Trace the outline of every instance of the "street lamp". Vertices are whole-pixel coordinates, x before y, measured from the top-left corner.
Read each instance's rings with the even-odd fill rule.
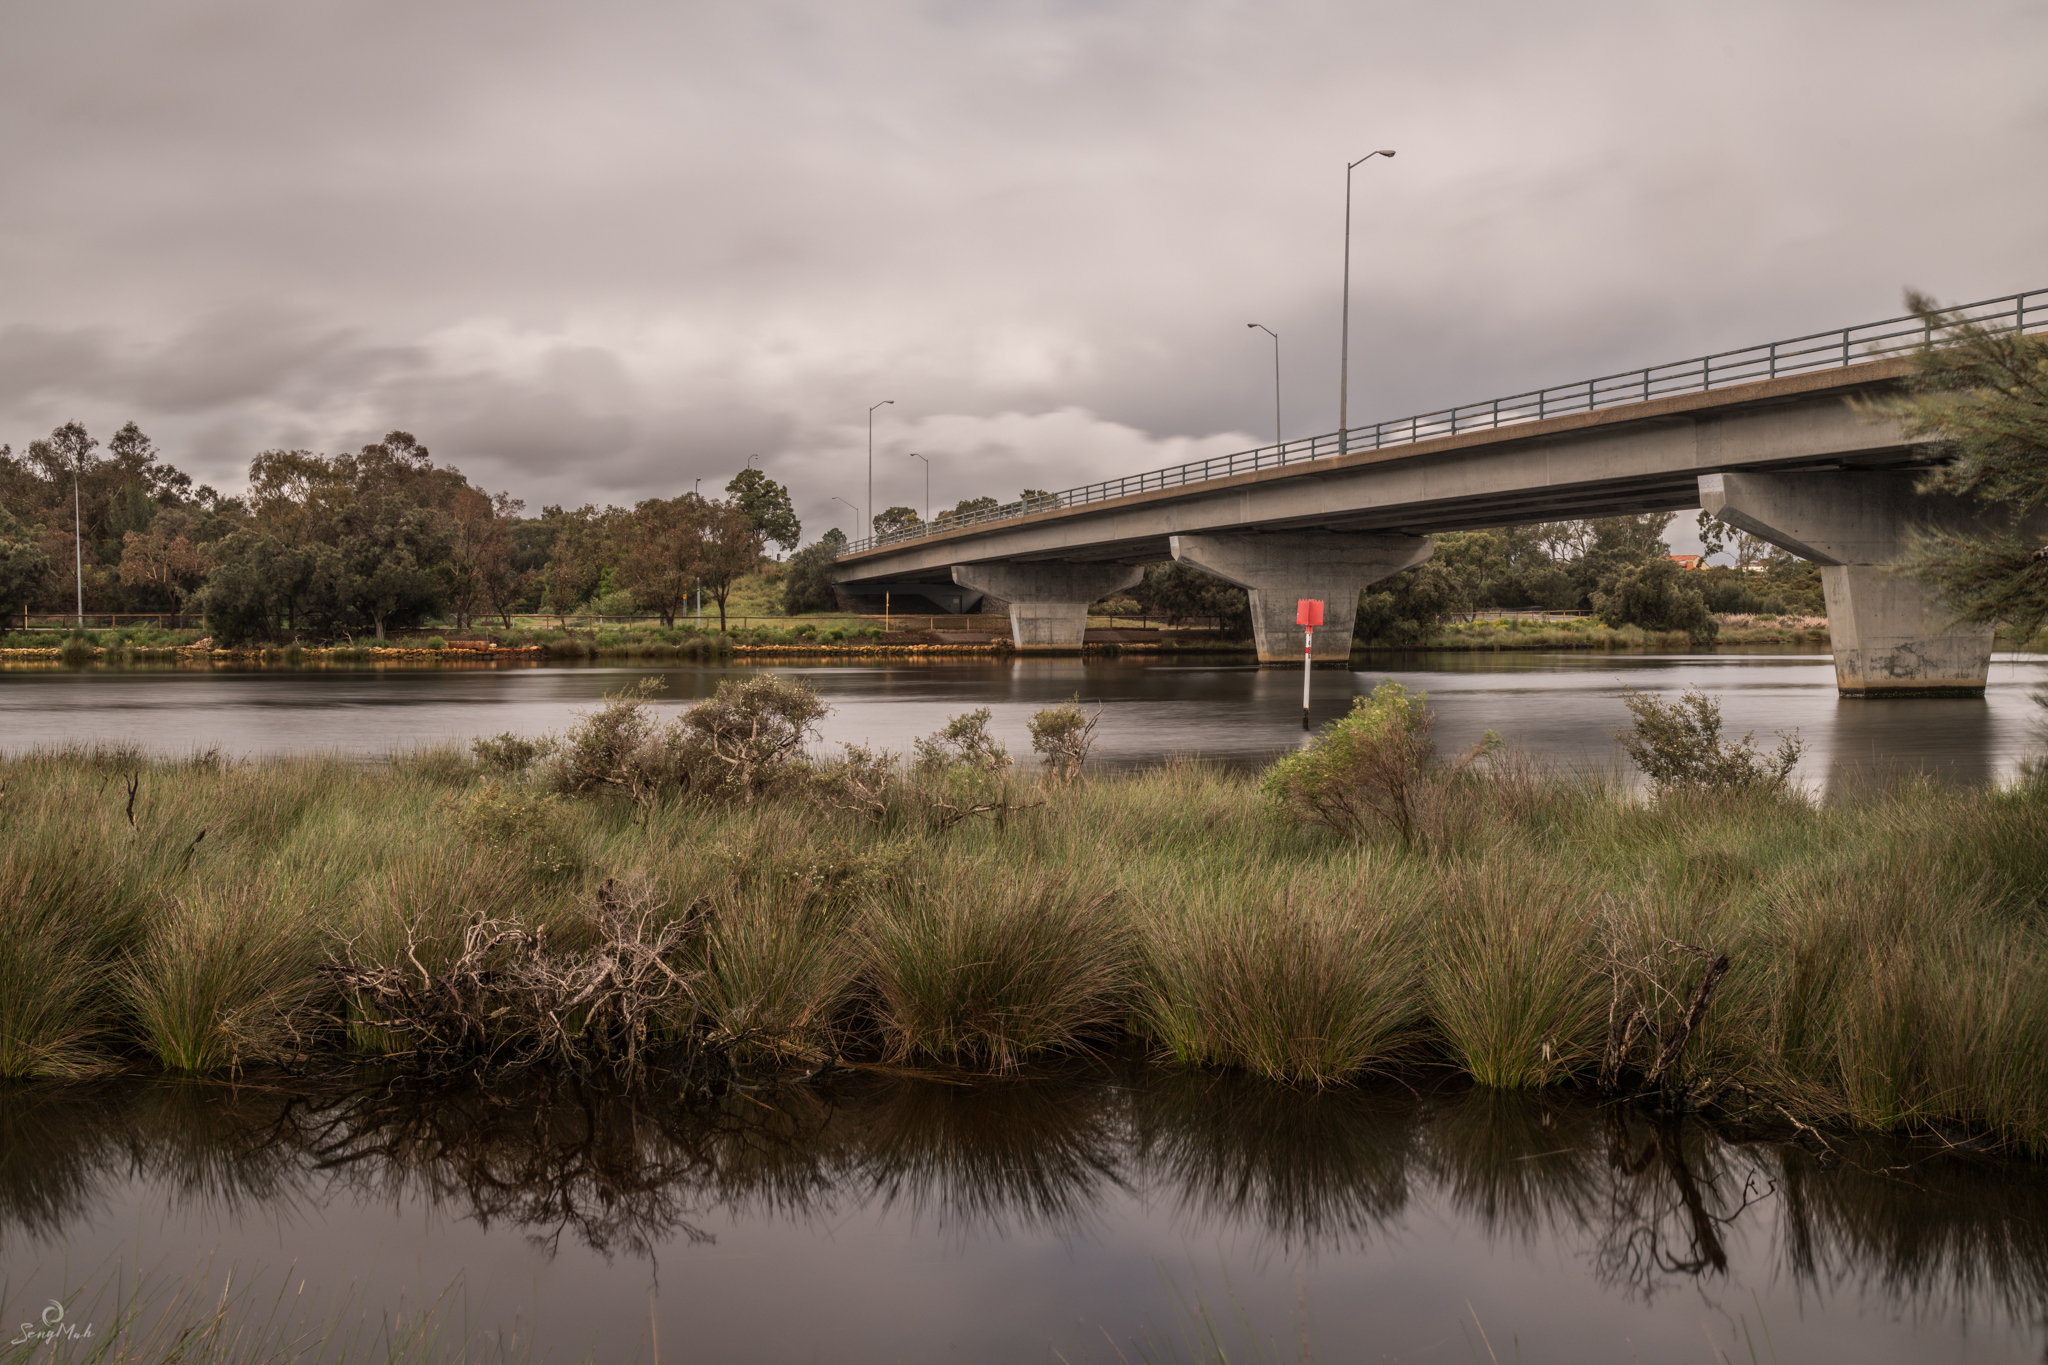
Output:
[[[1348,326],[1350,295],[1351,201],[1352,172],[1356,166],[1379,155],[1392,159],[1396,153],[1390,149],[1380,149],[1347,164],[1346,180],[1342,317],[1342,333],[1340,345],[1340,415],[1339,432],[1340,454],[1348,451]]]
[[[77,623],[79,630],[83,630],[82,584],[82,521],[79,484],[80,467],[83,457],[82,443],[80,448],[74,450],[74,527],[75,581],[77,592]]]
[[[1275,385],[1275,416],[1276,446],[1283,445],[1281,421],[1280,358],[1278,333],[1264,325],[1253,322],[1247,324],[1248,328],[1264,331],[1273,338]]]
[[[909,456],[920,460],[925,464],[926,472],[925,524],[928,531],[931,521],[930,479],[931,467],[929,459],[924,455],[910,451]]]
[[[761,458],[757,453],[749,455],[747,463],[750,467],[753,461],[760,459]]]
[[[872,511],[873,493],[873,413],[878,407],[893,404],[895,400],[883,400],[868,408],[868,445],[867,534],[873,536],[873,515]]]
[[[833,495],[831,500],[838,501],[847,506],[850,510],[855,512],[857,519],[860,514],[859,509],[849,502],[842,498]]]

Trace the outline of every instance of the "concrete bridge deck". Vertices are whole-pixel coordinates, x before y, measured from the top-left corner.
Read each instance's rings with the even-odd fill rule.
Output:
[[[1292,620],[1297,596],[1353,604],[1363,586],[1428,558],[1432,533],[1532,522],[1708,507],[1724,520],[1822,564],[1842,688],[1849,695],[1982,692],[1991,633],[1956,629],[1916,587],[1881,572],[1915,525],[1978,525],[1984,512],[1913,494],[1913,472],[1937,457],[1859,401],[1899,392],[1913,362],[1901,354],[1854,360],[1851,338],[1897,353],[1923,343],[1923,324],[1913,318],[1861,327],[1733,353],[1716,384],[1715,356],[1696,362],[1697,380],[1685,386],[1657,380],[1665,366],[1145,475],[1053,495],[1040,509],[1014,505],[983,521],[921,528],[883,543],[858,542],[837,560],[832,578],[847,592],[922,592],[958,611],[985,594],[1008,601],[1019,648],[1078,648],[1087,603],[1135,584],[1146,563],[1176,558],[1250,589],[1260,658],[1298,660],[1301,638]],[[1969,306],[1989,326],[2048,328],[2048,290]],[[1336,610],[1317,637],[1318,657],[1348,656],[1354,611]],[[1742,379],[1743,367],[1781,367],[1795,371]],[[1868,525],[1841,522],[1852,505]]]

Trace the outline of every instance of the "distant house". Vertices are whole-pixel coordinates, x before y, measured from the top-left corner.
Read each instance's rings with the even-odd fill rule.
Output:
[[[1696,554],[1672,554],[1667,557],[1677,564],[1683,570],[1691,571],[1701,569],[1704,556]]]

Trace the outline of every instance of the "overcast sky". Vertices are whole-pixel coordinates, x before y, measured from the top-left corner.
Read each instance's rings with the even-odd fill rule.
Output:
[[[750,456],[793,489],[809,540],[865,499],[867,405],[876,402],[875,504],[922,503],[927,452],[934,503],[1071,483],[1259,444],[1273,435],[1270,325],[1281,334],[1286,434],[1335,428],[1344,162],[1380,146],[1399,151],[1356,172],[1352,406],[1355,423],[1891,314],[1907,284],[1956,302],[2048,285],[2048,3],[2013,3],[1205,3],[1201,0],[929,3],[175,3],[16,0],[0,18],[0,440],[20,446],[74,416],[102,436],[132,417],[195,476],[234,491],[260,448],[345,449],[403,427],[482,485],[542,503],[623,502],[725,482]]]

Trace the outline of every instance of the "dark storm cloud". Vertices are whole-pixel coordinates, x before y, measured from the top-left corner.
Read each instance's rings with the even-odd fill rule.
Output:
[[[1281,332],[1289,434],[1333,426],[1342,162],[1378,145],[1401,151],[1358,172],[1353,414],[1389,415],[1886,314],[1906,283],[1960,299],[2048,283],[2043,255],[2046,10],[1989,3],[1484,4],[948,3],[649,5],[222,3],[144,8],[87,2],[11,8],[0,22],[0,438],[18,442],[74,415],[106,428],[133,416],[201,477],[232,484],[255,449],[284,444],[340,449],[403,425],[474,477],[539,503],[625,500],[725,477],[758,451],[821,525],[867,495],[866,407],[878,399],[876,501],[922,498],[915,448],[936,454],[935,499],[1053,486],[1267,438],[1272,358],[1252,319]]]

